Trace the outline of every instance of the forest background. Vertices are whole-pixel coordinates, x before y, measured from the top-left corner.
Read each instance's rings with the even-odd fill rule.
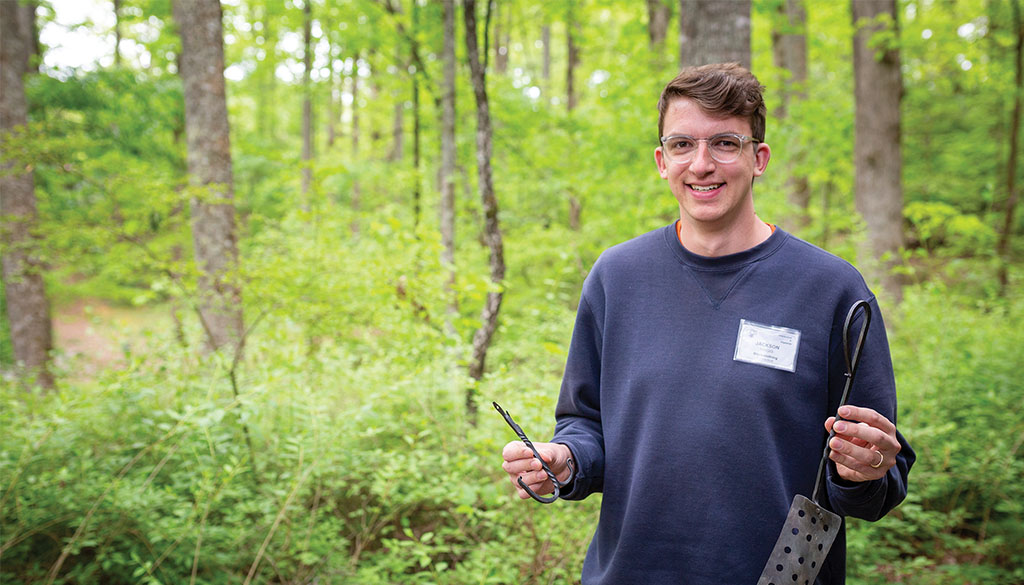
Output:
[[[737,43],[709,2],[616,1],[226,0],[216,27],[201,26],[201,1],[115,0],[113,27],[85,21],[74,28],[109,42],[109,55],[78,69],[47,67],[37,31],[57,18],[52,5],[0,0],[4,18],[3,200],[5,305],[0,350],[3,372],[0,420],[0,583],[576,583],[601,499],[544,506],[517,500],[500,466],[500,448],[514,436],[488,403],[506,406],[534,439],[548,434],[581,282],[601,249],[672,221],[678,208],[654,167],[657,95],[687,57],[695,25]],[[1019,0],[855,0],[851,2],[717,2],[746,11],[751,68],[767,87],[772,165],[754,189],[759,215],[863,267],[878,290],[888,329],[899,388],[899,426],[918,452],[907,501],[877,524],[848,520],[850,583],[1024,584],[1024,438],[1022,222],[1014,213],[1019,195],[1022,25]],[[883,252],[858,180],[878,175],[855,150],[863,108],[895,110],[895,186],[882,203],[896,204],[896,245]],[[196,125],[186,63],[198,63],[226,83],[226,124]],[[874,62],[896,71],[896,92],[855,92],[859,69]],[[181,30],[222,34],[224,62],[183,45]],[[44,358],[37,365],[17,352],[35,326]],[[22,123],[10,123],[13,88],[23,79]],[[220,151],[197,157],[203,135],[220,139]],[[228,173],[212,179],[202,165],[226,158]],[[852,53],[859,35],[876,58],[857,61]],[[879,6],[879,16],[856,20],[852,11]],[[218,267],[208,259],[210,242],[229,263]],[[11,308],[37,298],[43,313]],[[805,61],[785,56],[785,46],[798,46]]]

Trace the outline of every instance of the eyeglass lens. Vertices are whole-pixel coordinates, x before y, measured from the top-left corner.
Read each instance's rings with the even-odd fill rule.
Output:
[[[701,139],[681,135],[667,137],[663,145],[663,149],[667,158],[672,162],[679,163],[691,162],[698,151],[699,142],[705,142],[712,159],[720,163],[730,163],[738,159],[746,140],[744,136],[729,134],[723,134]]]

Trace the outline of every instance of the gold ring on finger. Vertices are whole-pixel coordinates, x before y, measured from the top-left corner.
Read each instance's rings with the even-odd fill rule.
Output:
[[[880,467],[884,461],[884,456],[881,451],[877,451],[875,452],[879,455],[878,460],[876,463],[870,465],[871,467],[876,469]]]

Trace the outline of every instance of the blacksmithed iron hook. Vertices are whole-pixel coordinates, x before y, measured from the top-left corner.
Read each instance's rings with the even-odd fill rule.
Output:
[[[840,407],[846,404],[858,365],[872,315],[870,304],[864,300],[858,300],[850,308],[844,323],[843,332],[843,343],[846,366],[846,381],[839,405]],[[834,426],[826,439],[823,455],[819,466],[812,498],[813,502],[820,503],[820,491],[824,486],[825,470],[831,449],[830,442],[836,433]],[[851,355],[850,342],[850,328],[859,310],[863,312],[863,322]],[[844,420],[837,411],[835,417],[836,421]]]
[[[559,498],[561,489],[570,483],[576,472],[575,465],[571,457],[566,461],[570,472],[569,480],[563,482],[559,481],[546,462],[522,429],[503,408],[495,402],[491,402],[497,410],[523,443],[533,452],[534,457],[540,461],[542,468],[554,486],[554,491],[552,495],[547,497],[538,495],[525,484],[522,477],[518,477],[518,485],[523,489],[536,501],[546,504],[554,502]]]

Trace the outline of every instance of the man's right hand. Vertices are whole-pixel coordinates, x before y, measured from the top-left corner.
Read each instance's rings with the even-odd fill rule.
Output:
[[[517,483],[520,476],[527,486],[538,495],[545,495],[554,492],[554,486],[531,450],[521,441],[512,441],[505,446],[502,453],[504,461],[502,467],[509,475],[512,483],[521,499],[529,499],[529,494]],[[564,482],[569,480],[570,471],[567,464],[572,455],[571,451],[566,445],[558,443],[540,443],[534,442],[534,446],[559,481]]]

